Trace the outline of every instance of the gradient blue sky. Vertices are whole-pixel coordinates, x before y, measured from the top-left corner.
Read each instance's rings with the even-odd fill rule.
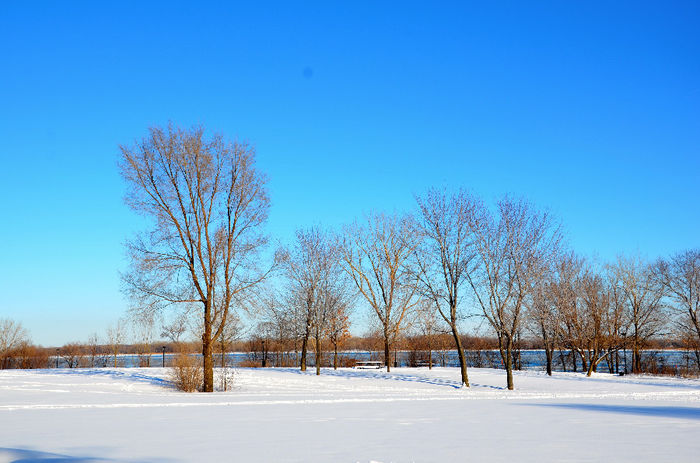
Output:
[[[167,2],[6,3],[0,16],[0,217],[0,316],[21,320],[38,344],[53,345],[86,338],[122,316],[128,304],[120,294],[118,271],[125,267],[122,244],[141,224],[122,202],[124,187],[116,169],[117,146],[143,136],[148,126],[173,121],[181,125],[199,124],[256,145],[260,166],[269,176],[272,202],[269,231],[284,242],[296,228],[318,223],[332,226],[347,222],[370,210],[407,210],[413,208],[413,195],[434,185],[464,186],[490,199],[508,193],[523,195],[560,216],[572,246],[583,254],[611,260],[618,253],[638,252],[651,258],[700,245],[700,9],[698,2],[521,2],[445,3],[375,2],[280,4],[179,3]]]

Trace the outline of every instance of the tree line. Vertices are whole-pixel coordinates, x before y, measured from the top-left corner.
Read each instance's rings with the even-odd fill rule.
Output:
[[[513,369],[518,367],[518,350],[526,340],[536,338],[545,351],[547,372],[551,374],[555,355],[567,353],[589,375],[604,361],[610,361],[623,347],[632,350],[632,372],[641,372],[641,353],[654,339],[673,337],[694,352],[696,365],[700,365],[700,249],[689,250],[648,262],[639,257],[621,257],[607,265],[588,259],[569,249],[557,218],[520,197],[504,196],[493,204],[464,189],[435,188],[416,196],[413,211],[388,213],[374,212],[335,230],[316,226],[297,231],[294,243],[270,253],[270,239],[264,229],[270,205],[266,176],[255,167],[255,151],[250,145],[227,141],[222,135],[207,135],[203,128],[183,129],[172,125],[153,128],[133,145],[121,146],[120,170],[128,189],[125,202],[151,221],[151,227],[127,243],[131,266],[123,275],[124,289],[132,304],[132,315],[149,324],[161,313],[197,314],[204,374],[202,391],[213,391],[214,356],[218,341],[223,348],[241,334],[238,315],[243,311],[259,321],[249,338],[259,337],[291,346],[301,370],[307,369],[307,355],[312,348],[318,375],[324,352],[332,352],[332,365],[338,366],[338,352],[349,337],[349,323],[357,307],[368,308],[373,331],[381,338],[384,364],[390,372],[392,349],[411,333],[431,350],[431,339],[450,338],[459,362],[462,385],[469,387],[468,362],[464,344],[464,328],[480,323],[489,330],[506,374],[506,387],[513,389]],[[184,328],[180,314],[169,328],[173,337]]]

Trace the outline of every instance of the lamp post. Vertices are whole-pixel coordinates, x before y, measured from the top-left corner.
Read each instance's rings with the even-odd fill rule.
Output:
[[[627,372],[627,361],[626,344],[626,340],[627,330],[623,331],[623,348],[624,368],[624,373],[626,376]]]
[[[166,346],[162,346],[162,366],[164,369],[165,365],[165,352]]]
[[[262,340],[262,367],[265,368],[266,366],[266,357],[265,344],[265,340]]]
[[[59,348],[56,348],[56,368],[58,368],[59,358]]]

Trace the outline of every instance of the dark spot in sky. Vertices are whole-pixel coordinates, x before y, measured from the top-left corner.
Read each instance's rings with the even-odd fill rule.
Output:
[[[309,79],[311,79],[313,76],[313,69],[309,66],[305,66],[302,72],[304,78]]]

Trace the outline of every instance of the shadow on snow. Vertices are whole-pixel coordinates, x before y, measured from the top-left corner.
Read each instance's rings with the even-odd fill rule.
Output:
[[[141,373],[128,371],[121,371],[106,369],[86,369],[77,368],[73,369],[58,369],[36,370],[42,374],[61,375],[77,375],[82,376],[105,377],[143,383],[147,383],[161,387],[172,388],[174,387],[173,383],[169,380],[162,378]]]
[[[371,379],[375,379],[389,381],[397,381],[427,384],[460,389],[462,386],[460,380],[451,380],[442,378],[430,377],[399,373],[387,372],[383,370],[372,371],[364,370],[359,371],[346,369],[336,370],[321,368],[321,376],[331,376],[348,378]],[[305,372],[300,371],[298,368],[276,368],[274,371],[304,375],[315,376],[315,369],[310,369]],[[501,390],[501,387],[483,385],[472,383],[472,386]]]
[[[97,457],[73,456],[44,452],[33,450],[13,448],[4,448],[0,447],[0,461],[11,463],[41,463],[45,462],[68,463],[102,463],[124,461]],[[155,460],[149,459],[148,462],[168,462],[174,460],[159,459]],[[133,463],[135,463],[140,460],[127,460]]]
[[[528,406],[533,406],[559,408],[574,410],[609,413],[626,414],[667,418],[676,418],[696,420],[700,420],[700,407],[672,406],[643,406],[621,405],[609,404],[567,403],[560,404],[552,403],[521,403],[517,405]]]

